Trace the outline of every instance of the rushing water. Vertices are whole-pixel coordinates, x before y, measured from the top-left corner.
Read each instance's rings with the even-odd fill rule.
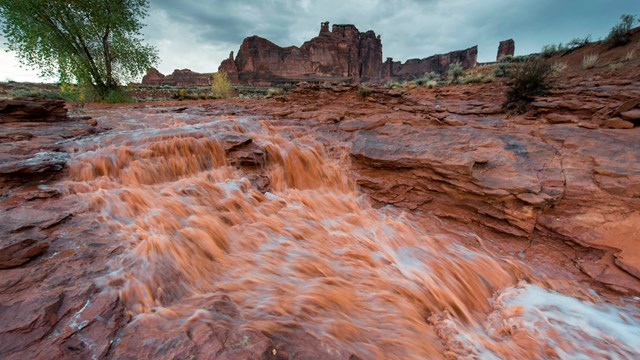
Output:
[[[303,134],[284,135],[257,121],[230,119],[195,124],[174,119],[148,123],[146,128],[129,129],[125,127],[75,145],[77,153],[70,167],[69,191],[86,197],[125,249],[123,255],[113,260],[113,271],[102,285],[116,288],[132,316],[159,316],[197,321],[209,298],[207,294],[226,294],[239,308],[246,326],[268,334],[307,333],[327,345],[327,350],[340,349],[364,359],[490,358],[596,358],[619,359],[640,357],[640,320],[631,313],[638,304],[626,309],[565,296],[540,286],[525,266],[463,247],[445,236],[433,236],[400,210],[372,208],[349,176],[347,158],[327,157],[324,148]],[[266,153],[265,166],[253,169],[231,166],[219,135],[223,133],[246,134]],[[267,175],[270,183],[266,192],[257,191],[247,172],[257,172]]]

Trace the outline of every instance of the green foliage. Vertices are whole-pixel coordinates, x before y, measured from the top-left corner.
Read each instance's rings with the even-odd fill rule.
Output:
[[[231,83],[228,78],[227,74],[223,71],[219,71],[213,75],[211,83],[211,89],[212,93],[215,98],[228,98],[232,95],[233,89]]]
[[[452,83],[459,82],[459,78],[463,75],[463,70],[462,66],[460,62],[456,62],[451,64],[450,64],[447,71],[449,78]]]
[[[358,98],[363,99],[367,97],[373,93],[373,90],[365,85],[363,84],[362,84],[358,86],[357,92],[357,96]]]
[[[628,32],[633,26],[636,21],[635,15],[625,14],[620,17],[621,22],[613,27],[605,40],[613,47],[625,45],[630,42],[630,36]]]
[[[529,60],[514,67],[513,77],[513,81],[507,92],[506,100],[503,106],[504,109],[516,113],[522,113],[527,111],[529,104],[534,100],[535,96],[540,96],[545,94],[550,86],[549,77],[551,74],[551,66],[544,62],[539,60]]]
[[[123,103],[132,102],[133,98],[130,95],[125,89],[122,88],[110,89],[107,94],[103,97],[103,101],[107,103]]]
[[[146,17],[149,4],[148,0],[107,1],[103,0],[0,0],[0,28],[6,38],[9,50],[15,51],[25,65],[40,69],[43,76],[58,76],[62,83],[76,83],[93,86],[104,98],[111,97],[110,92],[118,89],[119,82],[132,78],[144,73],[148,67],[157,62],[157,51],[152,47],[142,43],[141,20]]]

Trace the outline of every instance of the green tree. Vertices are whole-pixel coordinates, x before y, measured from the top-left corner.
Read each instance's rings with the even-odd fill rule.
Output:
[[[62,83],[76,82],[83,85],[93,86],[100,96],[104,96],[119,86],[120,81],[128,80],[143,73],[158,60],[157,51],[154,47],[143,44],[141,30],[143,26],[141,20],[147,16],[148,0],[0,0],[0,28],[6,37],[9,50],[15,51],[23,64],[40,69],[44,76],[58,76]]]

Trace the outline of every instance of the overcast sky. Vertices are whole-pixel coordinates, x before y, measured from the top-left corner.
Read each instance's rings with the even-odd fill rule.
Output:
[[[611,27],[619,22],[620,15],[628,13],[640,16],[640,0],[258,0],[252,1],[230,0],[152,0],[144,32],[147,41],[158,48],[161,61],[157,68],[164,74],[170,73],[175,69],[187,68],[200,72],[214,72],[222,60],[228,57],[230,51],[237,52],[242,41],[247,36],[258,35],[266,38],[281,46],[299,45],[318,34],[321,22],[328,21],[332,24],[354,24],[360,31],[373,30],[382,37],[383,56],[403,61],[412,58],[420,58],[479,45],[479,62],[495,60],[499,40],[511,38],[515,40],[517,55],[538,52],[542,46],[550,43],[567,42],[576,37],[591,35],[594,40],[606,36]],[[0,55],[0,80],[38,81],[37,71],[19,67],[13,54],[2,51]]]

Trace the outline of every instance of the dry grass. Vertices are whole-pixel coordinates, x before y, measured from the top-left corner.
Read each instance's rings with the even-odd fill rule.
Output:
[[[590,69],[594,68],[597,64],[599,59],[599,55],[595,53],[593,54],[589,54],[584,56],[582,60],[582,67],[585,69]]]
[[[627,62],[631,61],[635,59],[635,50],[632,49],[627,52],[622,59],[623,62]]]
[[[563,72],[567,69],[568,65],[564,62],[556,61],[558,62],[554,62],[551,66],[551,71],[555,74],[559,74]]]

